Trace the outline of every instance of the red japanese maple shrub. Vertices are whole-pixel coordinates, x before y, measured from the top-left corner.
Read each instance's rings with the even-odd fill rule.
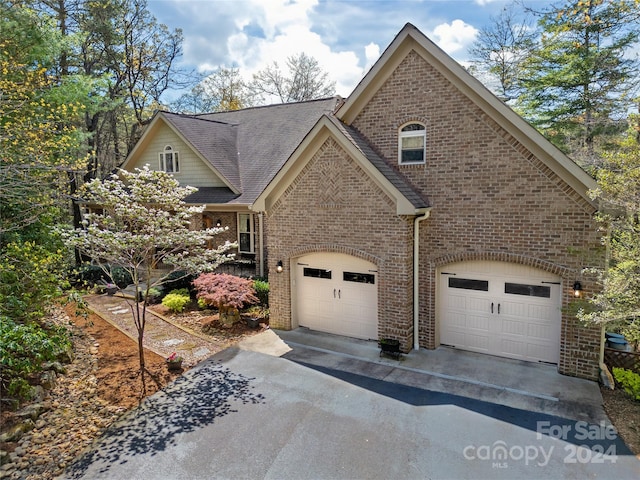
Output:
[[[206,304],[218,308],[220,315],[220,320],[225,323],[231,324],[239,319],[239,310],[249,305],[254,304],[259,302],[253,285],[253,281],[232,275],[226,274],[205,273],[194,279],[193,284],[197,292],[196,297],[201,300]]]

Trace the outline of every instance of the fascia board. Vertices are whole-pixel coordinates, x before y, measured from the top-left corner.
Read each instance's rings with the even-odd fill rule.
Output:
[[[244,212],[251,213],[250,204],[214,204],[206,203],[205,206],[205,212]],[[202,205],[201,203],[192,205]]]
[[[264,211],[269,210],[301,172],[316,152],[325,142],[328,138],[332,138],[366,171],[369,176],[387,195],[395,200],[397,215],[416,215],[416,207],[369,162],[361,151],[350,141],[344,135],[335,125],[324,116],[314,127],[278,173],[250,208],[255,211]]]

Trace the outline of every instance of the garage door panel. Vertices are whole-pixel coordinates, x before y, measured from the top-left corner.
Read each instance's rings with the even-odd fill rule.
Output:
[[[499,345],[499,354],[502,356],[507,356],[511,358],[525,358],[526,346],[525,342],[514,340],[510,340],[505,338],[501,338]]]
[[[467,323],[466,319],[467,315],[463,313],[452,312],[449,317],[450,321],[448,325],[450,331],[455,331],[456,329],[465,330]]]
[[[559,356],[561,312],[561,285],[558,277],[531,267],[509,264],[505,262],[478,261],[447,265],[445,273],[441,274],[437,299],[440,343],[475,351],[485,350],[492,354],[532,361],[558,362]]]
[[[527,316],[530,318],[534,318],[538,319],[543,323],[553,323],[554,314],[554,310],[551,306],[545,305],[529,305],[527,311]]]
[[[503,320],[499,323],[500,327],[497,333],[502,334],[506,336],[512,335],[521,336],[527,336],[527,324],[516,320],[511,320],[507,319]]]
[[[464,342],[469,346],[468,348],[479,352],[484,353],[489,351],[489,338],[485,335],[476,335],[470,332],[468,332],[465,336]]]
[[[467,315],[466,327],[470,330],[479,330],[485,332],[489,331],[489,319],[485,316]]]
[[[527,346],[527,357],[537,359],[540,361],[546,362],[549,357],[554,353],[550,351],[549,345],[530,343]]]
[[[533,323],[529,323],[528,326],[527,336],[531,338],[533,342],[536,338],[540,340],[550,338],[554,334],[554,330],[551,325],[537,324]]]

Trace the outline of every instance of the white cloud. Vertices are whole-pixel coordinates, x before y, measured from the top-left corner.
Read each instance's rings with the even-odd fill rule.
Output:
[[[366,63],[364,68],[367,72],[380,57],[380,46],[372,42],[365,46],[365,53]]]
[[[249,80],[254,73],[277,61],[284,68],[287,57],[303,52],[315,58],[336,84],[336,93],[347,97],[379,57],[383,49],[407,20],[414,23],[444,50],[459,61],[464,61],[467,48],[476,38],[478,31],[470,23],[480,9],[485,15],[497,7],[493,0],[476,0],[468,5],[468,11],[461,12],[455,2],[427,2],[425,9],[417,10],[413,2],[376,2],[374,9],[369,2],[304,0],[150,0],[149,5],[163,15],[162,21],[173,27],[182,26],[184,33],[182,64],[203,72],[215,70],[221,67],[237,67],[242,75]]]
[[[440,24],[434,28],[431,37],[442,49],[450,55],[463,50],[466,50],[468,46],[472,44],[479,33],[477,29],[461,20],[457,19],[449,23]]]
[[[286,64],[287,58],[302,52],[315,58],[322,69],[328,72],[331,80],[336,82],[336,94],[348,96],[362,75],[363,68],[359,64],[358,55],[352,51],[334,51],[325,43],[319,35],[311,31],[311,22],[310,17],[313,7],[317,4],[317,0],[306,0],[295,3],[288,1],[269,1],[266,8],[264,2],[257,1],[246,9],[252,13],[250,18],[244,18],[236,23],[238,30],[228,37],[226,44],[229,58],[247,80],[255,73],[276,61],[282,69]],[[251,23],[259,25],[265,37],[253,36],[244,32],[244,27]]]

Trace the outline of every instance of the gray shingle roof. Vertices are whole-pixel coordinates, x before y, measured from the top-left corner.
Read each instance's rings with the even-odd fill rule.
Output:
[[[195,204],[199,205],[206,204],[219,204],[228,203],[237,198],[240,195],[235,193],[230,189],[226,187],[198,187],[198,191],[191,194],[185,198],[185,202],[189,204]]]
[[[163,117],[237,190],[242,193],[234,194],[230,188],[201,188],[186,199],[190,203],[223,203],[252,204],[268,184],[275,176],[316,123],[324,116],[330,119],[341,131],[386,178],[417,208],[428,207],[428,201],[419,194],[400,173],[378,155],[357,130],[340,122],[333,114],[339,98],[330,98],[304,102],[274,105],[240,110],[199,115],[184,115],[162,112]]]
[[[206,119],[238,124],[238,149],[240,168],[242,175],[242,195],[236,199],[235,203],[252,203],[282,167],[286,161],[318,120],[324,114],[333,112],[337,103],[337,98],[276,105],[203,115]]]

